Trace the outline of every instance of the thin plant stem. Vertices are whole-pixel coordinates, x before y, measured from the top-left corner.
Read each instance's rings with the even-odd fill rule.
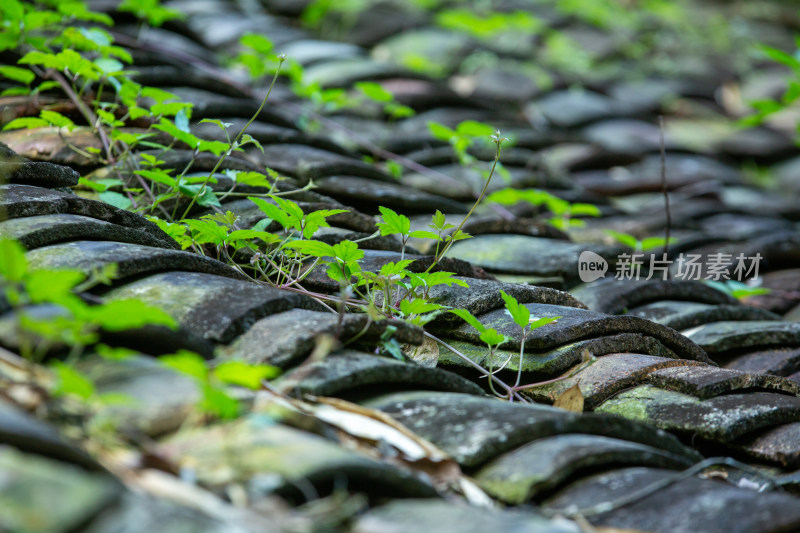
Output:
[[[671,213],[666,178],[666,156],[665,133],[664,120],[663,115],[659,115],[660,149],[660,163],[662,192],[664,197],[666,217],[665,240],[663,254],[665,260],[668,255],[670,237],[672,221],[671,220]],[[670,279],[670,273],[667,269],[667,278]]]
[[[425,271],[426,274],[442,260],[455,241],[455,237],[459,234],[463,227],[474,211],[483,199],[487,191],[496,169],[500,157],[502,141],[497,139],[494,160],[489,175],[479,196],[467,214],[456,229],[451,235],[451,239],[446,243],[440,255],[434,257],[434,260],[431,264]],[[497,136],[499,137],[499,131]]]
[[[237,135],[231,144],[229,149],[219,159],[214,167],[206,178],[200,191],[204,192],[209,180],[213,176],[228,157],[238,145],[238,142],[249,127],[258,117],[265,106],[270,96],[272,90],[277,80],[283,63],[287,58],[284,56],[279,56],[279,63],[270,85],[266,94],[257,110]],[[186,218],[197,200],[199,193],[194,196],[184,212],[182,219]]]

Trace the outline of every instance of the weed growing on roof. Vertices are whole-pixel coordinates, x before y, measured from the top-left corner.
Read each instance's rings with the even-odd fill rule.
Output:
[[[273,53],[272,42],[260,35],[247,35],[242,38],[243,51],[236,59],[256,80],[270,74],[273,79],[257,111],[236,135],[229,133],[230,124],[207,118],[199,122],[216,124],[226,141],[204,139],[191,132],[192,105],[166,91],[133,82],[130,52],[116,45],[107,30],[70,26],[74,19],[111,26],[108,16],[91,12],[81,2],[70,3],[69,15],[59,3],[50,12],[33,3],[10,0],[2,6],[6,33],[0,47],[20,53],[19,66],[0,67],[0,74],[20,85],[6,90],[4,94],[33,95],[58,89],[72,102],[83,124],[53,110],[42,109],[36,117],[18,117],[5,125],[5,129],[54,127],[64,143],[93,163],[113,168],[111,174],[80,179],[80,185],[113,206],[145,214],[185,249],[217,257],[257,281],[300,292],[345,309],[363,310],[376,318],[397,318],[422,326],[446,309],[429,298],[431,289],[440,285],[468,287],[452,273],[437,269],[455,241],[470,237],[461,229],[484,198],[495,173],[506,174],[500,161],[501,146],[507,140],[489,126],[469,120],[452,129],[431,123],[431,133],[451,144],[462,165],[478,165],[469,151],[481,137],[496,145],[491,168],[482,169],[484,183],[473,207],[457,226],[447,223],[441,211],[432,216],[430,231],[411,231],[409,218],[382,206],[378,226],[381,236],[398,235],[402,248],[400,261],[386,264],[377,273],[361,270],[364,251],[352,240],[329,244],[313,239],[318,229],[328,226],[327,218],[345,212],[339,209],[305,211],[275,186],[282,177],[267,167],[264,172],[221,171],[227,158],[247,145],[263,150],[258,141],[245,132],[265,107],[284,63],[295,94],[312,102],[318,113],[373,103],[391,120],[408,116],[414,111],[396,102],[392,94],[378,83],[357,83],[352,90],[324,89],[307,79],[301,66]],[[97,282],[110,282],[113,272],[98,273],[88,281],[76,272],[27,272],[19,245],[4,244],[11,252],[5,254],[3,289],[20,317],[21,353],[36,361],[56,345],[64,345],[70,355],[66,363],[53,367],[62,378],[59,390],[87,400],[94,397],[94,388],[71,364],[88,350],[111,354],[112,349],[98,344],[98,332],[151,324],[176,325],[169,317],[136,301],[86,304],[78,295]],[[224,389],[229,384],[258,388],[262,380],[276,375],[271,367],[221,365],[211,368],[199,355],[183,352],[163,358],[164,365],[195,378],[203,391],[200,412],[223,418],[236,416],[242,408]],[[437,243],[432,261],[424,272],[409,271],[412,261],[405,258],[405,247],[410,237],[432,239]],[[265,218],[250,229],[240,228],[237,214],[222,209],[222,200],[244,195],[263,212]],[[340,297],[315,294],[305,290],[301,283],[315,268],[324,268],[329,277],[340,284]],[[122,7],[157,27],[178,14],[151,0],[146,11],[127,1]],[[59,318],[35,321],[25,313],[27,306],[45,303],[59,307]],[[97,138],[100,148],[72,146],[69,134],[80,127],[90,130]],[[165,154],[183,146],[192,153],[188,163],[177,169],[165,168]],[[193,172],[196,161],[204,152],[217,158],[211,172]],[[402,357],[396,341],[387,336],[382,343],[393,356]],[[504,339],[482,331],[490,350],[495,350]],[[56,293],[43,289],[43,277],[59,280]],[[198,218],[189,218],[198,206],[212,211]],[[134,121],[147,124],[143,131],[124,129]],[[238,186],[266,189],[264,193],[238,192]],[[219,187],[223,176],[231,183],[227,190]]]
[[[677,238],[670,238],[667,242],[667,239],[663,237],[648,237],[641,239],[641,240],[632,235],[612,230],[605,230],[605,233],[612,237],[618,242],[636,251],[647,251],[655,249],[663,248],[665,244],[672,244],[677,242]]]
[[[592,204],[569,202],[543,190],[534,189],[522,190],[507,188],[492,193],[487,198],[488,202],[503,205],[514,205],[521,202],[528,203],[533,206],[546,208],[547,213],[541,217],[546,222],[561,230],[567,230],[571,227],[585,227],[585,221],[581,218],[575,218],[588,216],[597,217],[601,215],[599,208]]]

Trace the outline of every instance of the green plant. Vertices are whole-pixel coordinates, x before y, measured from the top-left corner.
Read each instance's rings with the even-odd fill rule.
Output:
[[[109,284],[116,269],[110,268],[95,272],[88,277],[76,270],[34,270],[29,267],[23,246],[12,240],[0,240],[0,293],[16,312],[20,350],[23,357],[38,362],[52,347],[63,346],[68,349],[67,360],[72,362],[89,347],[98,343],[100,330],[117,331],[141,327],[147,324],[176,327],[174,320],[162,311],[135,300],[119,300],[91,305],[77,295],[99,284]],[[28,312],[29,306],[49,305],[58,308],[52,319],[36,319]]]
[[[230,419],[238,417],[242,412],[242,403],[231,395],[227,390],[227,386],[232,385],[254,390],[261,389],[263,381],[276,377],[281,373],[278,368],[267,365],[253,365],[237,361],[227,361],[211,366],[200,355],[183,350],[172,355],[160,356],[159,361],[166,367],[188,376],[197,381],[201,388],[202,393],[198,408],[202,414],[223,419]]]
[[[765,287],[758,287],[749,285],[745,283],[733,280],[720,281],[704,280],[706,284],[714,288],[739,300],[746,300],[749,296],[764,295],[772,293],[772,289]]]
[[[760,44],[757,48],[764,57],[789,68],[790,74],[787,80],[787,88],[778,100],[768,98],[749,101],[748,104],[755,110],[754,114],[744,117],[739,122],[739,126],[750,127],[761,124],[771,115],[783,111],[793,105],[800,97],[800,60],[798,51],[791,53],[772,47]]]
[[[513,386],[507,387],[505,395],[500,395],[494,388],[493,379],[489,379],[488,384],[493,394],[506,398],[511,399],[514,392],[520,389],[520,384],[522,373],[525,342],[531,331],[555,322],[562,317],[545,317],[541,318],[531,317],[528,308],[521,304],[513,297],[501,290],[500,294],[504,301],[506,312],[521,330],[519,357],[516,380]],[[495,354],[498,348],[513,338],[500,334],[495,328],[487,328],[473,315],[469,311],[462,309],[454,309],[449,311],[457,315],[474,328],[480,333],[479,339],[484,342],[489,350],[487,360],[493,365]],[[506,367],[511,360],[512,355],[496,370],[490,365],[488,377],[492,377]]]
[[[611,236],[618,242],[636,251],[648,251],[654,249],[663,248],[665,244],[672,244],[678,241],[676,238],[670,238],[668,242],[664,237],[648,237],[640,240],[632,235],[619,232],[612,230],[605,230],[605,233]]]
[[[548,223],[561,230],[566,230],[572,227],[581,227],[585,225],[585,220],[573,218],[579,216],[600,216],[600,211],[595,205],[582,203],[571,203],[545,191],[535,189],[521,190],[507,188],[494,192],[487,197],[487,201],[503,205],[513,205],[523,201],[537,207],[544,206],[553,216],[546,219]]]

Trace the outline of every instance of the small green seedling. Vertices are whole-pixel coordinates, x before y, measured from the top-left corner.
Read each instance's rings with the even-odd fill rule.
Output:
[[[648,251],[654,249],[663,248],[665,244],[672,244],[677,242],[677,239],[672,237],[668,241],[662,237],[648,237],[640,240],[632,235],[611,230],[605,230],[605,233],[609,235],[622,244],[636,251]]]
[[[521,379],[523,364],[524,347],[527,337],[532,331],[548,324],[556,322],[562,316],[552,317],[545,317],[541,318],[531,317],[529,311],[525,305],[521,304],[513,297],[501,290],[500,294],[505,303],[506,311],[521,329],[522,334],[520,344],[520,348],[518,370],[514,388],[519,386]]]
[[[760,287],[749,285],[745,283],[733,280],[720,281],[704,280],[706,284],[739,300],[745,300],[749,297],[753,296],[770,294],[772,289],[765,287]]]

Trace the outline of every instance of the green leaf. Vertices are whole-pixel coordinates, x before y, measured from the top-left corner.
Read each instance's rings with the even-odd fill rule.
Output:
[[[282,372],[277,367],[266,365],[252,365],[247,363],[236,361],[228,361],[219,365],[212,370],[212,374],[219,380],[224,383],[233,385],[237,385],[256,390],[261,389],[263,380],[271,379],[276,377]]]
[[[440,230],[448,229],[445,227],[446,223],[446,217],[441,211],[437,209],[435,213],[432,217],[432,223],[428,226],[436,230]],[[455,226],[449,225],[453,228]]]
[[[290,200],[282,198],[278,196],[274,195],[268,195],[281,209],[299,222],[304,217],[304,213],[298,204]],[[299,230],[299,224],[298,227]]]
[[[28,95],[32,92],[30,88],[24,87],[10,87],[0,92],[0,97],[9,96],[13,96]]]
[[[28,266],[23,246],[16,241],[8,239],[0,239],[0,276],[11,282],[20,282],[26,274]]]
[[[283,247],[296,250],[302,254],[314,257],[334,257],[336,253],[331,245],[320,241],[310,240],[299,240],[286,243]]]
[[[408,236],[411,226],[410,220],[406,216],[398,214],[392,210],[383,206],[379,206],[379,210],[382,215],[382,222],[376,223],[380,230],[382,236],[394,234],[399,234],[404,236]]]
[[[71,120],[57,112],[49,110],[42,110],[40,113],[40,117],[44,120],[56,127],[61,128],[65,128],[70,130],[75,128],[75,124]]]
[[[106,330],[114,332],[138,328],[148,325],[160,325],[173,329],[177,328],[177,322],[167,313],[140,300],[113,300],[102,305],[91,308],[93,321]]]
[[[533,330],[551,323],[555,322],[562,317],[558,316],[556,317],[548,317],[532,319],[529,320],[529,325],[531,330]]]
[[[377,102],[391,102],[394,98],[391,92],[383,88],[380,84],[373,82],[355,82],[355,88],[363,93],[368,98]]]
[[[270,53],[273,49],[273,43],[261,34],[247,33],[242,36],[239,40],[239,43],[244,46],[252,49],[258,53],[265,55]]]
[[[35,77],[34,73],[28,69],[12,66],[0,66],[0,76],[7,78],[25,85],[30,85],[30,83],[34,81]]]
[[[209,187],[199,186],[199,189],[195,190],[193,186],[179,185],[179,190],[184,193],[189,192],[189,196],[195,197],[197,204],[204,207],[209,207],[213,206],[220,207],[221,204],[214,190]]]
[[[25,288],[32,303],[41,303],[50,302],[59,303],[63,301],[65,297],[72,297],[71,290],[79,284],[85,279],[85,275],[79,271],[61,270],[37,270],[29,273],[25,282]]]
[[[56,396],[73,395],[88,401],[95,393],[95,388],[93,384],[89,379],[72,367],[60,361],[54,361],[51,366],[58,379],[57,385],[53,392]]]
[[[599,209],[596,205],[583,203],[572,203],[569,209],[570,214],[574,216],[581,215],[598,217],[602,215]]]
[[[467,288],[470,286],[465,281],[451,277],[455,275],[453,272],[439,271],[436,272],[415,274],[411,275],[418,278],[428,287],[432,287],[440,285],[445,285],[449,286],[456,285]]]
[[[22,117],[11,120],[3,128],[3,130],[19,129],[23,128],[32,129],[50,126],[48,122],[40,118],[34,117]]]
[[[436,138],[445,141],[449,142],[453,137],[457,136],[457,132],[439,123],[428,121],[427,126],[431,134]]]
[[[259,231],[250,229],[248,230],[237,230],[230,233],[227,237],[227,241],[231,243],[235,241],[242,240],[259,239],[268,244],[277,244],[281,239],[275,235],[264,231]]]
[[[800,70],[800,61],[793,56],[783,51],[776,48],[764,45],[758,47],[766,56],[795,70]]]
[[[396,262],[390,262],[383,265],[379,271],[380,275],[385,277],[390,278],[394,276],[401,276],[405,275],[405,270],[414,260],[403,260]]]
[[[619,242],[624,245],[630,248],[636,249],[638,244],[638,240],[634,236],[627,234],[608,229],[604,232],[611,236]]]
[[[103,184],[94,182],[83,177],[80,177],[78,184],[93,190],[97,192],[101,192],[105,191],[108,187]]]
[[[255,197],[246,197],[252,202],[258,206],[260,210],[268,216],[272,220],[276,222],[286,229],[292,228],[299,229],[300,220],[294,220],[284,211],[277,206],[261,198]]]
[[[416,315],[444,309],[444,306],[428,302],[423,299],[418,298],[413,300],[402,300],[400,303],[400,310],[403,315],[407,317],[412,315]]]
[[[204,244],[209,243],[218,246],[223,245],[228,235],[227,228],[209,220],[198,220],[190,219],[182,221],[184,225],[190,228],[192,232],[192,237],[195,242],[199,244]]]
[[[98,195],[100,200],[115,207],[125,210],[132,208],[132,203],[130,199],[124,195],[116,192],[110,191],[105,191]]]
[[[451,309],[450,312],[458,316],[464,320],[474,328],[478,331],[482,333],[488,330],[472,313],[465,309]]]
[[[157,88],[144,86],[146,87],[141,87],[141,96],[145,98],[149,98],[153,99],[157,103],[162,103],[168,100],[173,99],[177,99],[179,98],[176,94]]]
[[[346,263],[353,261],[358,261],[364,257],[364,251],[359,249],[357,243],[349,240],[345,240],[332,246],[333,248],[335,257]]]
[[[501,290],[500,294],[504,301],[507,310],[516,324],[522,328],[524,328],[529,325],[530,317],[530,312],[523,304],[519,304],[517,300],[513,297]]]
[[[201,120],[200,119],[199,123],[210,123],[215,124],[223,131],[227,131],[227,127],[228,128],[234,124],[230,123],[224,122],[218,119],[213,119],[205,118]]]
[[[639,249],[642,251],[647,251],[656,248],[663,247],[666,241],[666,239],[662,237],[648,237],[639,242]],[[677,243],[677,238],[671,237],[669,239],[669,244]]]
[[[247,133],[241,136],[241,140],[239,143],[239,147],[249,144],[254,144],[263,154],[264,150],[260,142]]]
[[[487,137],[492,135],[495,130],[493,127],[483,123],[471,120],[460,122],[455,130],[458,135],[477,137]]]
[[[115,59],[111,58],[99,58],[94,60],[94,64],[99,71],[105,74],[112,74],[122,72],[125,68],[123,64],[119,61]]]
[[[497,330],[493,328],[490,328],[485,330],[480,334],[479,339],[490,347],[499,345],[511,339],[510,338],[497,332]]]
[[[168,175],[167,171],[159,169],[157,170],[136,170],[134,173],[142,176],[150,181],[164,185],[170,188],[175,188],[178,183],[176,179]]]
[[[248,171],[249,172],[239,171],[232,171],[226,170],[225,173],[238,184],[255,187],[262,187],[269,188],[272,184],[266,175],[258,172]]]
[[[181,350],[173,355],[165,355],[158,358],[159,362],[164,366],[204,382],[208,379],[208,370],[206,361],[199,354],[185,350]]]
[[[415,238],[428,239],[438,240],[440,238],[438,234],[428,231],[414,231],[409,234],[409,237]]]
[[[213,387],[206,383],[203,388],[203,398],[200,403],[200,407],[203,412],[211,414],[223,419],[232,419],[238,417],[240,410],[240,405],[238,401],[230,396],[223,390]]]
[[[24,13],[23,4],[16,0],[3,0],[0,4],[0,12],[2,12],[4,16],[3,18],[11,22],[18,22],[22,20]]]
[[[201,140],[192,134],[183,131],[176,127],[169,119],[162,117],[159,124],[153,125],[152,127],[170,135],[177,140],[186,144],[193,149],[197,148],[201,141]]]

